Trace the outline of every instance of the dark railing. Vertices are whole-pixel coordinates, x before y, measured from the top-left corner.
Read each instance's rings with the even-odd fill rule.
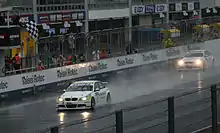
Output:
[[[199,133],[207,130],[213,133],[218,133],[218,121],[220,120],[218,116],[219,103],[220,99],[220,89],[217,85],[213,85],[209,88],[203,89],[198,89],[182,94],[178,96],[173,96],[156,101],[151,102],[146,104],[124,109],[120,109],[112,113],[90,119],[58,125],[47,129],[40,133],[71,133],[75,132],[79,133],[83,132],[90,133],[123,133],[127,132],[138,133],[144,133],[142,132],[152,133]]]

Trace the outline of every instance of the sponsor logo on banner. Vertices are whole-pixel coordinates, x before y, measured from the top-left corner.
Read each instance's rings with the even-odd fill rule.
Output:
[[[40,74],[33,74],[35,75],[27,76],[23,76],[22,79],[22,84],[25,85],[31,84],[34,83],[38,83],[46,81],[45,80],[45,76]]]
[[[142,57],[144,58],[142,58],[144,62],[153,61],[158,60],[158,55],[154,53],[151,53],[147,54],[142,54]]]
[[[17,35],[11,35],[10,34],[9,39],[13,39],[11,40],[16,39],[20,37],[17,33]]]
[[[104,70],[108,68],[107,63],[105,63],[101,61],[102,62],[97,62],[99,63],[89,65],[88,69],[90,73],[91,72],[92,72]]]
[[[5,39],[7,35],[5,34],[1,34],[0,37],[0,39]]]
[[[50,14],[49,17],[49,22],[56,22],[56,15],[54,14]]]
[[[78,20],[82,20],[85,19],[84,14],[84,12],[80,12],[76,14],[78,14]]]
[[[188,11],[190,11],[194,10],[194,2],[189,2],[188,5]]]
[[[133,11],[133,14],[144,14],[145,12],[145,5],[140,5],[138,6],[133,6],[132,10],[133,9],[132,13]]]
[[[69,12],[66,12],[62,13],[58,13],[44,14],[40,14],[39,17],[39,23],[50,23],[61,22],[68,21],[83,20],[85,18],[84,13],[85,12],[73,12],[75,13]]]
[[[132,64],[134,64],[134,59],[132,58],[127,58],[129,57],[122,59],[117,59],[117,66],[120,66],[118,67]]]
[[[166,4],[156,4],[155,7],[155,12],[167,12],[168,10],[168,5]]]
[[[175,47],[171,48],[170,48],[166,50],[166,56],[168,57],[180,55],[180,49]]]
[[[62,18],[63,21],[71,21],[72,19],[72,13],[70,12],[71,13],[68,12],[66,13],[61,14],[63,15]]]
[[[61,69],[57,70],[57,78],[61,78],[69,76],[73,76],[78,75],[78,69],[68,68],[64,69]]]
[[[8,48],[16,46],[20,46],[20,28],[18,27],[13,27],[9,28],[1,28],[0,35],[0,47],[8,47]]]
[[[1,81],[0,84],[0,90],[4,90],[8,88],[8,82],[4,81]]]
[[[56,21],[61,22],[59,21],[63,21],[62,14],[56,14]]]
[[[175,3],[175,11],[182,11],[182,4],[180,3]]]
[[[146,5],[145,8],[145,13],[154,13],[155,11],[155,5]]]
[[[50,19],[48,14],[41,14],[38,16],[39,22],[40,23],[47,23],[51,20]]]
[[[31,21],[29,20],[33,20],[33,15],[23,15],[25,16],[20,16],[20,20],[18,21],[25,23]]]

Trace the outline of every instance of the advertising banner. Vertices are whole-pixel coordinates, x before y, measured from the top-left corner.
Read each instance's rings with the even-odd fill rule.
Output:
[[[15,47],[19,47],[20,45],[20,27],[11,27],[9,28],[1,28],[0,31],[0,49],[7,49]]]
[[[132,13],[135,14],[139,14],[154,13],[167,12],[168,10],[168,5],[166,4],[159,4],[153,5],[153,4],[151,5],[136,5],[132,7]]]
[[[155,12],[159,13],[162,12],[167,12],[168,10],[168,5],[166,4],[156,4],[155,7]]]
[[[194,10],[194,2],[189,2],[188,5],[188,11],[190,11]]]
[[[145,8],[145,13],[154,13],[155,11],[155,5],[146,5]]]
[[[38,22],[39,24],[46,23],[54,23],[68,21],[84,20],[85,18],[84,12],[64,12],[62,13],[57,13],[43,14],[39,14],[38,17]]]
[[[175,6],[175,11],[182,11],[182,3],[176,3]]]
[[[132,9],[132,13],[135,14],[145,14],[145,5],[136,5],[138,6],[133,6]]]

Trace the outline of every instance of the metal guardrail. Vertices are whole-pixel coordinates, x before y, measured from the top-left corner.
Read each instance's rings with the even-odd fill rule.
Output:
[[[212,133],[218,133],[218,122],[220,119],[218,118],[219,112],[217,111],[219,107],[220,102],[220,88],[218,88],[216,84],[208,88],[200,90],[196,90],[176,96],[165,98],[160,100],[147,103],[147,104],[129,108],[118,110],[114,112],[87,120],[70,122],[71,123],[63,124],[52,127],[40,132],[41,133],[70,133],[74,132],[81,133],[77,129],[81,128],[82,124],[86,125],[86,124],[96,121],[100,122],[96,125],[91,126],[96,128],[85,133],[123,133],[127,132],[138,133],[146,132],[151,133],[168,133],[181,133],[192,132],[207,126],[211,125]],[[193,97],[193,101],[187,102],[190,97]],[[143,116],[139,116],[141,112],[145,112]],[[99,127],[95,126],[99,125]],[[88,127],[85,128],[89,129]],[[198,95],[198,97],[195,96]],[[105,121],[102,120],[105,119]]]

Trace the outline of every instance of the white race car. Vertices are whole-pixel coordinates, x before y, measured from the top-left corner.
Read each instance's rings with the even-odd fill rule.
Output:
[[[206,50],[193,50],[189,52],[188,52],[182,59],[178,60],[177,65],[177,70],[181,71],[184,70],[205,70],[207,68],[214,66],[214,58],[211,53]]]
[[[82,109],[94,109],[96,105],[105,103],[110,104],[111,102],[111,97],[110,92],[107,86],[107,83],[96,80],[89,80],[85,81],[78,81],[73,83],[68,87],[62,95],[57,98],[56,105],[57,111],[63,110]]]

